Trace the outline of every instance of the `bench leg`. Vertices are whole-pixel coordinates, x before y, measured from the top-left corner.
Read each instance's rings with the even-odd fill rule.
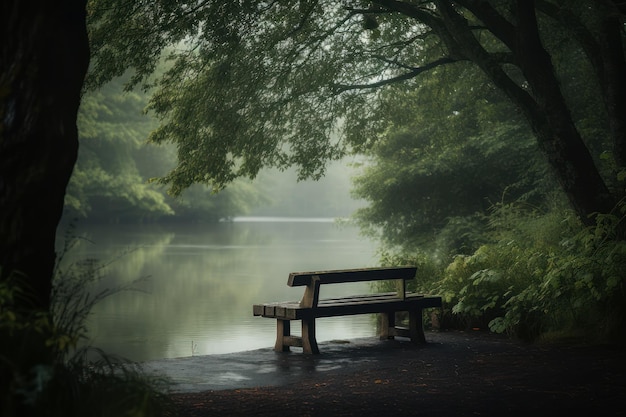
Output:
[[[422,309],[417,309],[409,312],[409,330],[410,338],[413,343],[426,343],[422,319]]]
[[[394,311],[386,313],[380,313],[380,340],[394,339],[395,321],[395,313]]]
[[[290,337],[290,320],[285,320],[277,319],[277,335],[274,350],[278,352],[286,352],[290,351],[289,345],[284,343],[286,337]]]
[[[307,320],[302,320],[302,341],[303,353],[308,354],[319,354],[319,350],[317,345],[315,331],[315,319],[311,319]]]

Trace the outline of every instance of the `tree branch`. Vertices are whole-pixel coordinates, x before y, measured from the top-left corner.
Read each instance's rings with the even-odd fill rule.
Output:
[[[303,14],[297,26],[294,28],[288,33],[287,32],[286,38],[293,36],[296,33],[303,29],[307,21],[311,15],[318,3],[319,2],[313,2],[303,13]]]
[[[405,2],[394,0],[380,0],[372,2],[389,10],[403,15],[431,28],[436,35],[441,39],[448,49],[448,56],[452,57],[457,60],[464,60],[466,57],[462,50],[458,47],[458,43],[450,35],[442,19],[434,13],[432,9],[416,5],[408,4]]]
[[[387,62],[406,68],[410,68],[410,71],[397,76],[366,84],[353,84],[349,85],[341,84],[335,84],[330,87],[336,95],[346,91],[355,90],[361,90],[374,89],[383,86],[392,84],[411,79],[425,72],[437,67],[448,64],[458,62],[459,60],[448,57],[444,57],[423,66],[411,68],[388,59],[383,59]]]
[[[393,12],[394,11],[382,9],[358,9],[353,7],[347,6],[343,8],[352,14],[363,14],[361,15],[370,14],[388,14]]]
[[[488,2],[479,0],[461,0],[456,2],[467,9],[479,19],[481,20],[491,33],[501,40],[511,51],[515,51],[516,45],[515,27],[512,23],[508,21],[495,9]]]

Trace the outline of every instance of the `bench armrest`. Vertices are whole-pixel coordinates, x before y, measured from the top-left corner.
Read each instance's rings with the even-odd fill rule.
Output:
[[[300,302],[300,307],[310,308],[311,307],[317,307],[319,299],[320,285],[320,276],[312,276],[310,281],[307,285],[302,299]]]

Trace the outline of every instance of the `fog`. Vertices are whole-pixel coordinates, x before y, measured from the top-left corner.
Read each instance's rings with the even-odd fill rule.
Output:
[[[324,177],[317,181],[298,181],[296,171],[292,169],[281,173],[278,169],[264,170],[254,182],[262,185],[268,202],[253,209],[249,214],[253,216],[321,217],[348,217],[358,208],[363,206],[367,203],[362,200],[356,200],[351,197],[351,178],[360,172],[354,158],[330,164]]]

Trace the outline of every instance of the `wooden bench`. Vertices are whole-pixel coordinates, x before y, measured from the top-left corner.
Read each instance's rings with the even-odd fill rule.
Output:
[[[396,336],[409,337],[413,343],[425,343],[425,337],[422,322],[422,312],[423,308],[442,307],[441,297],[420,295],[406,291],[406,282],[415,278],[416,267],[389,267],[385,268],[376,268],[290,273],[287,286],[306,286],[302,301],[279,302],[253,305],[253,315],[277,319],[277,336],[274,349],[280,352],[289,351],[290,346],[303,347],[303,353],[314,354],[319,353],[315,333],[315,320],[318,318],[362,314],[378,313],[382,315],[380,334],[380,339],[388,339]],[[398,292],[377,293],[329,299],[320,299],[320,286],[325,284],[350,283],[376,280],[398,280]],[[408,312],[409,320],[408,328],[396,326],[395,312]],[[302,330],[301,337],[291,335],[290,320],[301,320]]]

